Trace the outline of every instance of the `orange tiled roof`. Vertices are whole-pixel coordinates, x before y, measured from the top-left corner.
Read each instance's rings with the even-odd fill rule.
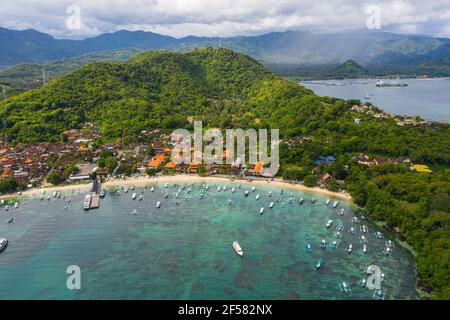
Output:
[[[89,147],[81,146],[79,147],[79,151],[89,151]]]
[[[0,158],[0,162],[7,162],[9,159],[6,157],[2,157],[4,158]]]
[[[167,169],[174,169],[176,166],[177,165],[173,162],[171,161],[167,163],[165,167]]]
[[[171,153],[172,151],[172,149],[167,147],[164,149],[165,154],[166,153]]]
[[[253,171],[255,173],[261,173],[263,169],[263,163],[261,162],[260,162],[256,163],[256,164]]]
[[[33,160],[32,160],[28,158],[29,159],[27,159],[23,162],[26,164],[32,164],[33,162]]]
[[[4,171],[1,176],[2,178],[3,176],[3,178],[12,176],[12,172],[10,171]]]

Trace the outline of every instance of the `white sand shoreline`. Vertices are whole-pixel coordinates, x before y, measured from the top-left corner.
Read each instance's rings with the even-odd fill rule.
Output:
[[[136,187],[159,183],[210,183],[231,183],[229,182],[258,185],[271,185],[280,188],[287,188],[305,192],[318,194],[329,197],[351,202],[352,198],[349,194],[341,192],[334,192],[317,187],[312,188],[299,184],[292,184],[282,180],[283,179],[276,179],[270,183],[265,180],[254,179],[251,182],[246,179],[234,179],[232,182],[231,177],[208,176],[204,177],[193,175],[182,174],[178,175],[153,177],[145,177],[109,180],[101,184],[103,189],[118,186],[136,186]],[[91,184],[79,184],[77,185],[72,185],[49,187],[43,187],[30,189],[25,191],[20,195],[12,194],[0,196],[0,199],[23,197],[31,197],[41,195],[44,189],[47,194],[55,192],[88,191],[91,189]]]

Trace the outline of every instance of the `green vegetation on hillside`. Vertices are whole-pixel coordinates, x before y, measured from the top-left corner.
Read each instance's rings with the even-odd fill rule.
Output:
[[[381,120],[366,116],[360,124],[355,124],[354,118],[362,116],[350,110],[353,104],[360,102],[319,97],[309,90],[292,81],[284,80],[270,72],[255,60],[226,49],[205,48],[183,53],[152,51],[141,53],[126,63],[96,62],[85,66],[42,87],[0,102],[0,132],[11,143],[32,143],[44,140],[59,141],[61,132],[73,128],[80,128],[85,122],[92,122],[101,130],[103,142],[121,138],[126,142],[139,141],[139,132],[159,128],[170,130],[181,127],[191,128],[187,116],[204,121],[204,127],[237,128],[279,128],[282,139],[290,143],[281,145],[281,174],[287,179],[304,179],[305,183],[312,186],[319,182],[311,173],[313,169],[332,174],[335,181],[328,187],[348,189],[358,204],[364,207],[366,211],[381,220],[407,240],[418,253],[418,269],[421,285],[432,294],[433,298],[450,298],[449,249],[450,233],[448,229],[450,179],[450,126],[425,127],[400,127],[392,120]],[[360,153],[395,158],[409,158],[412,162],[427,164],[434,168],[434,173],[428,175],[411,172],[405,164],[387,164],[369,169],[354,161],[353,156]],[[334,164],[317,167],[314,161],[321,155],[333,154],[337,160]]]

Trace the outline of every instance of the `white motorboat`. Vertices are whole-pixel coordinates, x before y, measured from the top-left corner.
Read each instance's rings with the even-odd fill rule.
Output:
[[[264,212],[264,207],[261,207],[260,212],[260,214],[263,214]]]
[[[269,208],[273,208],[274,204],[274,202],[270,202],[269,207]]]
[[[353,245],[351,244],[349,244],[348,251],[348,253],[351,253],[352,251]]]
[[[150,190],[152,192],[156,191],[155,190],[154,186],[152,186]]]
[[[333,208],[336,208],[338,206],[339,202],[338,201],[334,201],[333,204]]]
[[[329,219],[326,225],[326,228],[328,228],[332,226],[333,222],[334,221],[330,219],[330,221]]]
[[[240,245],[237,241],[234,241],[232,245],[235,251],[238,255],[242,257],[244,253],[243,252],[243,251]]]
[[[259,200],[260,196],[258,193],[255,198],[257,200]]]
[[[366,253],[368,252],[368,248],[366,242],[363,246],[363,252]]]
[[[156,204],[156,208],[160,208],[161,204],[161,203],[159,200]]]
[[[89,210],[90,208],[91,199],[91,195],[89,194],[85,196],[85,198],[83,206],[84,210]]]
[[[132,195],[132,200],[135,200],[137,196],[136,192],[135,194],[134,192]]]
[[[303,204],[304,200],[304,198],[300,198],[299,203],[300,205]]]
[[[329,205],[331,201],[332,200],[328,199],[326,201],[326,205]]]
[[[139,201],[142,201],[143,200],[143,196],[142,193],[139,197]]]

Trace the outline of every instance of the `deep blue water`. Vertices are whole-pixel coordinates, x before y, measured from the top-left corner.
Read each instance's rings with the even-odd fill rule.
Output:
[[[450,79],[423,80],[413,79],[406,79],[408,87],[375,87],[376,80],[339,80],[321,81],[322,84],[308,83],[300,83],[321,96],[329,96],[346,99],[359,99],[362,101],[368,101],[386,111],[401,115],[418,115],[425,119],[450,121]],[[364,100],[365,95],[369,95],[370,100]]]

